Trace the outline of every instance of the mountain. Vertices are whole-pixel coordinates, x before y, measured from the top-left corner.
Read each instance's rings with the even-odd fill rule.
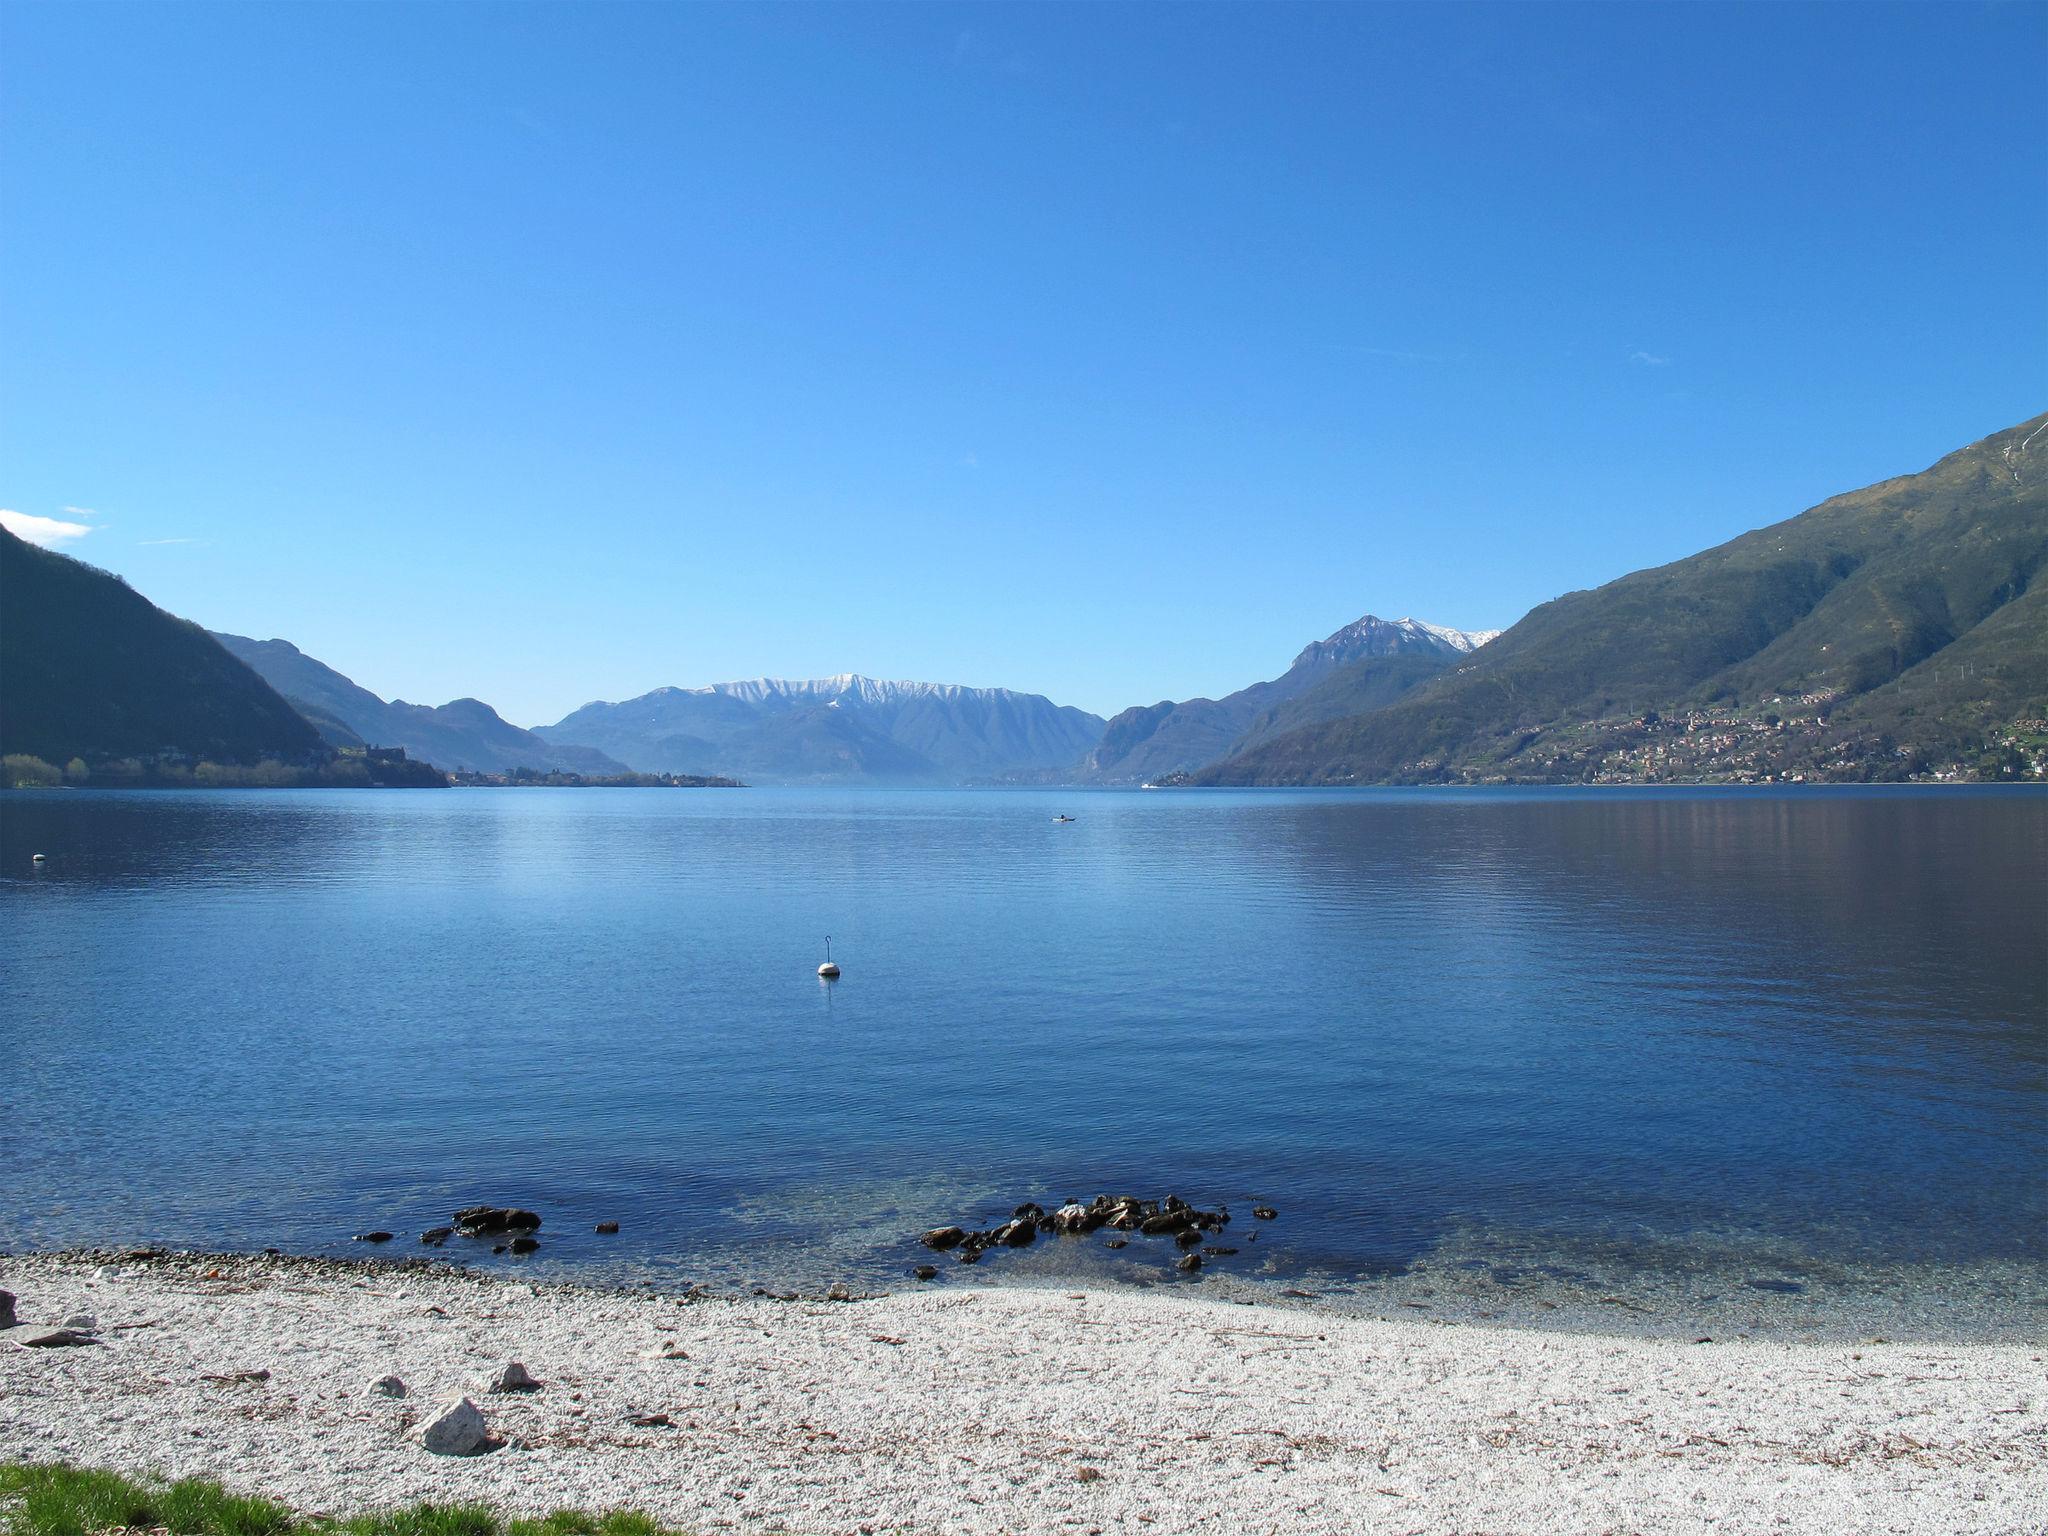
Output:
[[[2008,777],[2048,749],[2048,602],[2032,584],[2048,558],[2048,415],[1966,446],[1926,470],[1848,493],[1703,553],[1548,602],[1468,659],[1386,706],[1283,733],[1232,755],[1195,776],[1208,783],[1765,778],[1877,779],[1977,771],[1988,758]]]
[[[810,682],[762,679],[696,688],[663,688],[627,701],[590,703],[538,733],[552,741],[589,743],[641,771],[727,774],[756,783],[858,783],[953,784],[1072,764],[1093,745],[1103,726],[1101,718],[1027,693],[916,682],[888,682],[846,674]]]
[[[363,744],[404,747],[409,756],[451,771],[508,772],[519,767],[611,776],[626,771],[624,765],[587,746],[552,742],[503,720],[490,706],[469,697],[436,707],[384,700],[281,638],[262,641],[218,632],[212,637],[300,710],[335,747]]]
[[[1492,639],[1499,631],[1467,632],[1405,618],[1389,621],[1369,615],[1304,648],[1281,677],[1252,685],[1218,700],[1166,701],[1123,711],[1109,721],[1100,740],[1082,763],[1081,777],[1091,783],[1149,782],[1198,767],[1300,725],[1344,716],[1382,705]]]
[[[188,758],[248,766],[268,760],[296,764],[327,757],[320,734],[261,678],[196,625],[158,609],[117,577],[59,553],[32,546],[0,528],[0,754],[27,754],[60,765],[75,757],[86,760]]]

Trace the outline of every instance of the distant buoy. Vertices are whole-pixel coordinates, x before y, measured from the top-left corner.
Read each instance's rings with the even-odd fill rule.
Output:
[[[32,854],[32,863],[39,864],[46,862],[46,855],[39,853]]]
[[[825,939],[826,959],[817,969],[817,975],[821,978],[834,979],[840,976],[840,967],[830,957],[829,945],[831,940],[828,934]]]

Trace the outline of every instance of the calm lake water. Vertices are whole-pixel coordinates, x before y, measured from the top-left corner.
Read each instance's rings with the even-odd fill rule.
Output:
[[[520,1203],[544,1213],[541,1252],[520,1260],[458,1241],[443,1256],[661,1285],[904,1285],[928,1225],[987,1225],[1021,1200],[1173,1192],[1236,1217],[1196,1282],[1174,1273],[1170,1243],[1049,1240],[963,1268],[941,1255],[942,1283],[1077,1279],[1305,1289],[1360,1305],[1642,1328],[1856,1328],[2014,1334],[2048,1327],[2048,796],[2037,792],[1092,792],[432,791],[0,794],[0,1249],[139,1242],[364,1255],[351,1233],[389,1228],[395,1257],[462,1203]],[[828,932],[844,979],[814,976]]]

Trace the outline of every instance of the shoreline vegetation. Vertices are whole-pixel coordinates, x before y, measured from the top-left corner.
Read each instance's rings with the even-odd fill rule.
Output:
[[[429,1504],[340,1515],[306,1515],[273,1500],[232,1493],[218,1481],[194,1478],[129,1477],[117,1472],[72,1464],[0,1461],[0,1531],[7,1536],[98,1536],[111,1531],[163,1532],[171,1536],[676,1536],[636,1512],[617,1510],[599,1516],[560,1510],[535,1519],[508,1519],[484,1504]]]
[[[98,1466],[128,1477],[219,1479],[230,1493],[191,1488],[177,1536],[282,1536],[323,1528],[365,1536],[653,1536],[662,1529],[1029,1536],[1080,1531],[1353,1533],[1428,1530],[2017,1532],[2040,1528],[2048,1506],[2048,1403],[2040,1394],[2041,1345],[1647,1339],[1336,1313],[1157,1289],[986,1288],[797,1299],[606,1290],[480,1273],[431,1262],[109,1252],[12,1256],[0,1264],[21,1320],[0,1335],[0,1439],[16,1464]],[[85,1536],[66,1509],[112,1523],[129,1485],[83,1473],[15,1470],[57,1522],[18,1536]],[[646,1511],[508,1526],[554,1509]],[[132,1510],[162,1516],[173,1496],[161,1487]]]
[[[202,761],[119,759],[90,765],[76,756],[62,767],[31,755],[14,753],[0,759],[0,787],[19,789],[56,788],[171,788],[194,789],[533,787],[552,788],[745,788],[741,781],[713,776],[630,773],[611,775],[587,775],[559,770],[539,771],[523,768],[504,773],[447,772],[407,757],[401,749],[344,750],[326,760],[298,763],[269,760],[249,765]]]

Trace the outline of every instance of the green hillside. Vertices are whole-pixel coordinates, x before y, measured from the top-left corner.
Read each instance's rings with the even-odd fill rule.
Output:
[[[0,528],[0,753],[29,755],[53,762],[180,756],[223,764],[300,763],[327,756],[320,733],[244,664],[227,653],[203,628],[157,609],[116,576],[27,543]]]
[[[1195,782],[1242,783],[1632,779],[1789,776],[1878,779],[1938,771],[2003,751],[2048,709],[2048,611],[2030,587],[2048,555],[2048,417],[2039,417],[1952,454],[1929,469],[1853,492],[1703,553],[1547,603],[1470,658],[1384,707],[1286,733],[1202,771]]]

